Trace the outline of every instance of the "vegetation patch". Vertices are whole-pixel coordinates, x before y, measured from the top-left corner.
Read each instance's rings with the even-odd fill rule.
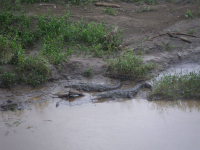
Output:
[[[150,7],[151,6],[147,6],[145,7],[141,7],[136,9],[137,12],[139,13],[146,12],[153,11],[157,10]]]
[[[192,35],[196,33],[196,30],[194,29],[189,29],[188,33],[186,34],[191,34]]]
[[[106,28],[104,22],[102,21],[98,23],[92,22],[87,22],[83,19],[79,21],[75,22],[71,22],[70,12],[63,16],[59,17],[51,16],[47,15],[37,16],[27,16],[20,12],[18,15],[14,15],[12,12],[4,10],[0,14],[0,24],[1,28],[0,33],[0,64],[11,64],[15,66],[16,70],[16,76],[20,78],[18,80],[34,86],[43,83],[49,79],[51,75],[50,64],[57,65],[64,60],[66,60],[73,54],[79,54],[92,55],[95,57],[103,57],[119,50],[119,47],[121,43],[121,31],[114,30],[111,28]],[[27,56],[31,47],[37,44],[40,45],[37,49],[36,53]],[[4,84],[9,86],[12,84],[6,78]],[[1,76],[2,79],[4,76]]]
[[[172,100],[190,98],[199,99],[200,97],[200,72],[196,73],[197,72],[190,72],[185,74],[182,72],[178,73],[173,74],[175,75],[165,75],[165,74],[159,79],[153,81],[153,86],[152,91],[149,95],[149,99],[159,98],[160,99],[167,99]]]
[[[143,59],[139,56],[132,54],[127,54],[125,55],[120,57],[119,59],[115,60],[110,60],[108,64],[108,69],[110,73],[111,76],[115,77],[124,78],[128,78],[132,79],[141,80],[146,79],[150,77],[150,71],[154,69],[155,68],[155,64],[151,63],[144,64]]]
[[[103,9],[102,13],[107,13],[108,15],[112,15],[116,16],[117,14],[117,12],[115,11],[116,10],[111,7],[107,7]]]
[[[90,67],[84,70],[86,71],[83,72],[83,76],[88,77],[92,77],[94,74],[93,69]]]
[[[185,11],[185,16],[189,18],[193,18],[191,19],[195,18],[192,12],[190,11],[192,10],[187,9],[186,13]]]
[[[51,74],[50,68],[49,68],[47,60],[40,56],[36,56],[36,57],[31,56],[28,58],[24,58],[18,65],[16,70],[20,76],[19,77],[20,81],[22,81],[28,84],[30,84],[34,86],[36,86],[43,83],[47,81]]]
[[[2,81],[1,85],[2,83],[2,86],[6,87],[10,87],[16,84],[17,82],[17,78],[15,74],[11,72],[7,71],[5,72],[1,74],[0,73],[0,77]]]

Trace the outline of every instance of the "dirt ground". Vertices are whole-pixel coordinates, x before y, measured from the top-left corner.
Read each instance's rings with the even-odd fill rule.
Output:
[[[188,18],[185,13],[188,9],[194,13],[200,12],[199,6],[194,4],[181,3],[177,4],[171,3],[167,3],[155,5],[150,5],[153,11],[137,13],[137,9],[148,6],[146,4],[137,6],[135,4],[122,2],[116,2],[121,8],[115,8],[117,15],[115,16],[102,13],[103,7],[98,7],[93,4],[95,3],[88,4],[84,6],[71,6],[67,7],[60,4],[56,4],[56,9],[52,6],[42,6],[37,3],[30,5],[25,5],[28,9],[27,15],[40,15],[46,13],[53,15],[60,16],[70,11],[72,16],[72,20],[76,21],[81,19],[83,17],[87,20],[96,22],[104,20],[107,26],[117,26],[119,30],[123,30],[122,34],[124,35],[123,42],[124,48],[128,48],[128,51],[133,51],[136,53],[142,53],[142,56],[145,62],[155,62],[159,67],[151,73],[156,76],[160,71],[164,70],[174,64],[183,63],[194,61],[200,63],[200,20],[197,15],[195,19]],[[64,62],[57,66],[51,66],[52,70],[52,76],[51,81],[57,82],[55,87],[59,87],[58,81],[59,79],[59,83],[77,82],[81,82],[111,84],[116,84],[116,79],[107,78],[102,75],[106,68],[106,62],[101,58],[90,58],[73,56],[68,61]],[[150,40],[147,39],[149,38],[168,31],[186,33],[192,28],[195,32],[194,34],[196,37],[180,35],[191,41],[191,43],[183,41],[178,38],[174,38],[167,35],[159,36]],[[94,71],[94,76],[91,78],[84,77],[82,74],[86,68],[91,67]],[[32,53],[40,49],[34,46],[29,52]],[[17,89],[15,88],[7,91],[9,95],[14,95],[11,93]],[[25,86],[23,85],[17,85],[18,90],[20,86]],[[59,92],[59,90],[54,90],[54,92]],[[134,81],[128,81],[134,84]],[[51,82],[51,87],[53,86]],[[122,50],[121,54],[123,54]]]
[[[200,20],[197,14],[196,19],[188,18],[185,14],[187,10],[191,10],[193,14],[200,12],[199,6],[194,4],[182,3],[177,4],[171,3],[166,3],[155,5],[148,5],[144,4],[138,6],[132,3],[118,2],[116,4],[120,5],[120,8],[114,8],[117,13],[117,16],[105,14],[101,11],[106,7],[97,7],[93,3],[83,6],[72,6],[66,7],[65,5],[57,4],[55,9],[53,6],[42,6],[37,3],[31,5],[27,5],[28,9],[27,15],[40,15],[48,12],[51,16],[52,15],[60,16],[70,11],[72,16],[72,20],[76,21],[81,19],[82,17],[89,21],[93,21],[97,22],[103,19],[108,27],[113,26],[117,26],[119,30],[123,30],[123,43],[124,47],[129,49],[128,51],[134,50],[137,53],[143,53],[143,57],[146,62],[152,61],[160,65],[160,66],[156,73],[169,67],[170,65],[183,62],[184,61],[198,61],[200,57],[200,38],[198,38],[187,36],[181,36],[186,38],[193,43],[188,43],[177,38],[170,37],[167,35],[160,36],[151,40],[146,40],[151,37],[167,31],[174,32],[188,33],[191,28],[195,31],[195,36],[200,37]],[[105,63],[103,59],[97,58],[82,58],[74,56],[68,61],[63,63],[57,68],[52,67],[53,74],[52,79],[72,79],[70,78],[77,79],[84,78],[81,73],[89,66],[93,69],[96,74],[99,74],[99,72],[105,71]],[[153,11],[139,13],[138,10],[140,10],[149,6]]]

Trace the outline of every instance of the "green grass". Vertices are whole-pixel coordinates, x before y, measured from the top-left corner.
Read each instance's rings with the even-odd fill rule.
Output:
[[[88,68],[83,72],[83,76],[88,77],[92,77],[94,74],[93,69],[90,67]]]
[[[47,81],[51,74],[50,68],[48,66],[49,64],[45,58],[40,56],[36,56],[36,57],[31,56],[27,58],[24,58],[18,65],[16,71],[17,69],[18,74],[22,75],[20,77],[19,75],[19,80],[31,85],[36,86],[43,83]]]
[[[178,73],[173,74],[175,75],[165,75],[165,74],[159,79],[153,81],[153,87],[152,91],[149,95],[149,98],[152,99],[155,97],[159,97],[161,99],[175,100],[176,99],[192,98],[199,99],[200,97],[200,72],[196,73],[197,72],[190,72],[185,74],[182,72]]]
[[[65,15],[61,17],[49,16],[50,15],[34,16],[27,16],[20,12],[19,15],[13,15],[12,11],[1,11],[0,16],[0,24],[1,28],[0,33],[0,64],[11,64],[15,66],[17,72],[16,76],[20,77],[18,80],[34,86],[43,83],[49,79],[51,75],[50,64],[57,65],[64,60],[66,60],[71,57],[72,54],[78,54],[91,55],[95,57],[105,57],[113,52],[119,51],[118,47],[121,43],[121,31],[116,31],[114,34],[110,35],[112,28],[106,28],[103,21],[98,23],[92,22],[87,22],[83,19],[77,22],[72,22],[70,18],[70,11]],[[36,44],[40,45],[37,49],[37,53],[28,57],[27,58],[27,54],[31,48]]]
[[[154,5],[159,3],[159,0],[144,0],[145,2],[146,3],[150,5]]]
[[[191,19],[195,18],[192,12],[190,11],[192,10],[187,9],[186,13],[185,11],[185,16],[189,18],[193,18]]]
[[[2,81],[1,85],[2,83],[2,86],[6,87],[10,87],[16,84],[17,82],[17,78],[15,74],[9,71],[7,71],[5,72],[1,74],[0,73],[0,77]]]
[[[196,30],[194,29],[189,29],[188,33],[186,34],[191,34],[192,35],[196,33]]]
[[[137,12],[140,13],[144,12],[155,11],[155,9],[153,9],[149,6],[145,6],[147,7],[141,7],[136,9]]]
[[[117,75],[121,75],[125,77],[125,78],[138,79],[146,79],[150,77],[150,76],[149,72],[155,68],[155,64],[151,63],[144,64],[143,59],[139,56],[132,54],[127,54],[124,56],[119,57],[119,59],[115,60],[110,60],[108,63],[108,69],[111,74],[113,74],[113,76]]]
[[[112,15],[116,16],[117,14],[117,12],[115,11],[116,10],[110,7],[107,7],[103,9],[102,13],[107,13],[108,15]]]

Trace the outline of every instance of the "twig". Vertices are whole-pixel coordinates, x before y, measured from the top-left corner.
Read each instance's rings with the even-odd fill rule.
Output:
[[[191,41],[186,38],[182,37],[179,37],[180,40],[181,38],[181,40],[189,43],[193,43]]]
[[[148,40],[150,40],[157,37],[164,35],[166,35],[168,32],[164,33],[162,33],[155,36],[149,38]]]
[[[170,32],[168,32],[168,35],[171,37],[178,38],[185,42],[192,43],[191,41],[184,37],[179,37],[175,35],[174,35]]]
[[[191,41],[184,37],[175,36],[178,35],[184,35],[193,37],[198,38],[200,37],[196,37],[196,36],[183,33],[177,32],[172,32],[168,31],[168,32],[160,34],[159,34],[148,39],[149,40],[150,40],[157,37],[168,34],[169,36],[174,38],[178,38],[183,41],[190,43],[193,43]]]
[[[192,36],[190,37],[200,38],[200,37],[198,37],[194,35],[184,33],[176,32],[171,32],[171,34],[181,35]]]

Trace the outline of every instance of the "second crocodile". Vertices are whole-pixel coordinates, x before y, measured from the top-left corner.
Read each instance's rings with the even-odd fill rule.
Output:
[[[119,81],[116,85],[112,86],[99,84],[84,84],[86,83],[80,84],[66,85],[65,88],[72,87],[70,88],[74,88],[78,90],[81,90],[89,92],[91,91],[96,92],[100,92],[112,90],[116,89],[120,87],[121,81]]]
[[[150,88],[153,86],[149,83],[147,82],[143,82],[145,83],[138,84],[134,87],[130,89],[114,90],[110,91],[97,94],[96,94],[94,99],[109,98],[114,98],[112,99],[119,98],[128,98],[132,99],[133,97],[133,95],[137,94],[140,89],[143,88]]]

